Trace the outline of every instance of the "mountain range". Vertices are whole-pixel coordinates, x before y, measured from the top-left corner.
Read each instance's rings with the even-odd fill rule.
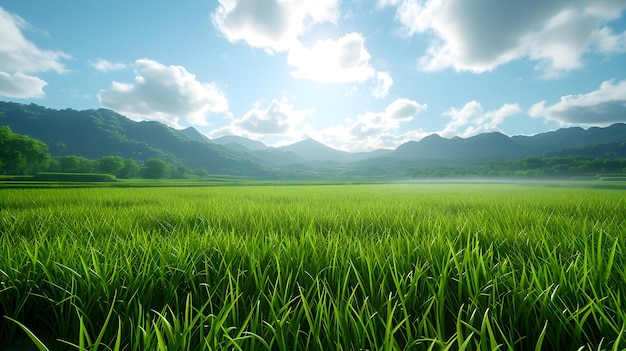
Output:
[[[102,109],[78,111],[70,109],[58,110],[46,108],[35,104],[21,104],[9,102],[0,102],[0,125],[8,125],[15,133],[24,134],[47,143],[52,156],[75,155],[90,158],[97,158],[108,155],[118,155],[126,158],[131,157],[141,162],[151,157],[158,157],[175,164],[183,164],[192,168],[205,168],[209,173],[239,175],[267,178],[281,177],[318,176],[329,172],[335,175],[353,176],[384,175],[403,167],[421,167],[429,165],[450,165],[477,164],[482,162],[512,160],[530,156],[564,153],[570,155],[592,149],[595,157],[626,157],[622,155],[626,138],[626,124],[618,123],[604,128],[596,127],[585,129],[578,127],[566,128],[530,136],[507,136],[501,133],[486,133],[466,138],[456,137],[449,139],[433,134],[418,141],[409,141],[392,150],[377,150],[370,152],[351,153],[334,149],[312,139],[306,139],[293,144],[279,147],[271,147],[257,141],[238,136],[226,136],[210,139],[192,127],[180,130],[169,127],[159,122],[147,121],[137,122],[110,110]]]

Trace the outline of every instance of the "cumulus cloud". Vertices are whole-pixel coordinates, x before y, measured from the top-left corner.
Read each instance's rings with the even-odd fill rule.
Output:
[[[379,0],[379,6],[393,6],[397,7],[396,18],[402,25],[403,31],[409,36],[417,34],[434,34],[435,38],[428,47],[426,53],[418,61],[424,70],[435,71],[447,68],[478,73],[492,70],[515,59],[528,58],[537,62],[537,67],[545,77],[557,76],[572,69],[583,67],[582,55],[592,49],[604,54],[626,52],[625,33],[615,34],[609,26],[610,21],[620,17],[626,6],[626,2],[611,0],[578,0],[530,1],[524,0],[475,2],[462,0]]]
[[[253,108],[247,112],[241,117],[232,121],[229,125],[215,130],[210,133],[210,137],[217,137],[225,135],[239,135],[251,137],[258,137],[268,135],[287,135],[293,133],[297,127],[301,125],[309,115],[313,114],[315,110],[311,109],[298,110],[291,104],[273,99],[266,109]]]
[[[37,77],[26,75],[20,72],[18,72],[12,75],[4,72],[0,72],[0,95],[12,98],[41,98],[45,96],[43,88],[47,83]]]
[[[445,125],[444,129],[436,133],[444,137],[451,137],[456,136],[467,137],[487,132],[500,132],[499,126],[504,120],[507,117],[521,113],[522,111],[518,104],[512,104],[506,103],[496,110],[485,112],[481,104],[476,101],[470,101],[464,105],[461,109],[451,108],[443,114],[445,116],[450,117],[450,121]]]
[[[52,71],[59,73],[65,73],[66,69],[62,61],[71,57],[60,51],[42,50],[23,36],[22,30],[29,27],[28,23],[18,16],[10,13],[0,7],[0,53],[0,95],[17,98],[27,98],[31,97],[38,98],[46,96],[42,89],[47,83],[39,78],[28,74],[41,72]]]
[[[125,69],[128,66],[124,63],[118,62],[112,62],[105,59],[100,58],[94,61],[90,61],[90,65],[97,70],[102,72],[106,72]]]
[[[375,76],[375,71],[369,62],[371,56],[365,48],[363,37],[358,33],[350,33],[336,40],[329,39],[318,41],[311,49],[300,46],[292,48],[289,52],[287,60],[288,64],[297,69],[291,73],[295,78],[306,79],[327,83],[338,83],[363,82]]]
[[[137,74],[133,83],[122,83],[114,81],[108,90],[101,90],[97,95],[101,105],[114,110],[136,120],[157,120],[172,126],[178,127],[181,118],[194,125],[208,125],[207,117],[211,113],[224,113],[228,111],[228,101],[215,83],[206,83],[200,82],[182,66],[167,66],[149,59],[140,59],[135,62],[134,66]]]
[[[535,104],[530,108],[529,113],[532,117],[545,119],[555,121],[563,125],[579,124],[592,126],[604,126],[618,122],[626,122],[626,79],[616,83],[612,80],[602,82],[598,89],[585,94],[563,96],[558,103],[546,107],[546,101],[542,101]]]
[[[262,48],[270,52],[280,52],[285,51],[299,43],[299,37],[303,34],[312,26],[318,23],[337,21],[339,10],[339,0],[219,0],[219,5],[212,15],[212,20],[215,27],[231,42],[243,41],[253,47]]]

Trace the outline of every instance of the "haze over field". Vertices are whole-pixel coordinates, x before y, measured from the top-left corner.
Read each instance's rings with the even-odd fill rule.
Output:
[[[362,1],[316,0],[231,0],[166,3],[148,1],[62,2],[0,1],[0,100],[37,104],[58,109],[110,109],[138,121],[155,120],[179,129],[192,126],[211,139],[235,134],[276,147],[311,138],[339,150],[354,152],[393,149],[411,140],[418,141],[434,132],[448,139],[455,136],[466,138],[485,132],[500,131],[507,135],[534,134],[571,126],[606,126],[626,120],[626,0],[485,1],[393,0]]]

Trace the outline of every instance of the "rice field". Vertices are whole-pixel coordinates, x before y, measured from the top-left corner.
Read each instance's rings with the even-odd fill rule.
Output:
[[[397,184],[393,185],[261,186],[188,188],[0,189],[0,350],[504,350],[622,350],[626,345],[626,190],[527,187],[514,185]]]

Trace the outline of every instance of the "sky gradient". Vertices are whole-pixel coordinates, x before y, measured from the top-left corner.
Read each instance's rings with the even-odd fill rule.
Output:
[[[388,148],[438,132],[442,137],[467,136],[496,130],[508,135],[533,134],[568,126],[605,126],[626,120],[626,0],[377,0],[237,0],[165,2],[139,0],[98,2],[74,1],[0,1],[0,99],[61,109],[108,108],[135,120],[156,120],[177,128],[193,126],[211,138],[235,134],[278,146],[311,137],[335,148],[354,152]]]

